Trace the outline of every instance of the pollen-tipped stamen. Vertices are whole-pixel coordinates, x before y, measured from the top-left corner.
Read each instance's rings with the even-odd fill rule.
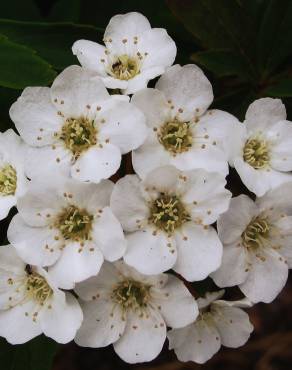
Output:
[[[243,158],[245,162],[246,162],[254,168],[257,169],[261,169],[267,167],[269,163],[270,159],[269,150],[267,142],[265,140],[261,140],[257,138],[253,138],[246,141],[243,151]]]
[[[110,69],[110,74],[114,76],[116,78],[122,80],[127,80],[131,79],[140,73],[139,63],[138,60],[125,54],[126,55],[121,55],[115,60]]]
[[[17,177],[16,170],[10,165],[8,164],[0,168],[0,194],[4,196],[13,195],[14,195],[16,190],[17,184]]]
[[[167,122],[163,125],[158,133],[158,139],[165,149],[174,154],[188,151],[192,146],[193,138],[189,122],[181,122],[177,120],[172,120],[174,121]]]
[[[268,217],[261,216],[257,216],[249,223],[245,230],[242,234],[242,239],[243,245],[247,248],[255,248],[262,247],[269,236],[271,228],[271,227],[267,218]]]

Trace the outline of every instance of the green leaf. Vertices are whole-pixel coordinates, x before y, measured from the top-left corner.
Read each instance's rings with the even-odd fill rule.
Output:
[[[49,15],[46,19],[50,21],[58,22],[62,21],[62,22],[66,21],[71,22],[78,22],[79,20],[80,4],[80,0],[58,0],[54,5],[49,14]]]
[[[77,58],[72,54],[71,47],[76,40],[82,39],[86,39],[94,41],[101,41],[103,33],[103,30],[91,26],[68,23],[47,23],[39,22],[35,23],[29,22],[20,22],[2,19],[0,19],[0,33],[7,36],[12,41],[22,44],[35,50],[40,56],[46,60],[56,68],[61,70],[72,64],[78,64]]]
[[[54,78],[56,73],[48,63],[36,55],[35,51],[11,41],[4,36],[0,36],[0,53],[1,57],[0,62],[0,86],[2,86],[10,88],[21,89],[29,85],[31,86],[40,85],[48,85]]]
[[[21,90],[10,89],[8,88],[0,87],[0,131],[3,132],[7,129],[9,128],[13,128],[15,126],[9,118],[9,113],[8,113],[11,106],[21,94]]]
[[[5,0],[0,2],[0,13],[2,18],[8,18],[17,20],[30,21],[35,21],[41,19],[40,11],[36,4],[36,1],[32,0],[25,0],[21,1],[17,0]]]
[[[22,345],[11,345],[7,343],[4,339],[0,338],[0,359],[1,369],[10,370],[49,370],[51,369],[54,356],[59,345],[45,336],[40,336]]]
[[[292,55],[292,4],[291,0],[269,0],[267,5],[266,5],[257,41],[259,66],[264,76],[266,76],[283,62],[288,56]]]
[[[289,78],[283,79],[279,81],[278,81],[274,84],[266,89],[265,90],[265,95],[267,95],[273,97],[277,97],[281,98],[286,97],[292,97],[292,79],[291,77]]]
[[[229,50],[212,50],[200,52],[195,53],[191,55],[191,60],[212,72],[219,77],[239,75],[242,79],[247,74],[246,67],[241,58],[238,54]]]
[[[187,28],[201,44],[204,48],[219,49],[229,49],[237,52],[242,58],[248,69],[252,74],[256,75],[257,71],[255,69],[252,61],[255,51],[254,43],[255,37],[255,25],[253,19],[244,7],[244,2],[231,0],[168,0],[167,2],[171,9]]]

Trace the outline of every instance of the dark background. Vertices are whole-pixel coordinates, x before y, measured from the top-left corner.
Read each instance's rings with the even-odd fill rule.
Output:
[[[292,119],[292,0],[286,0],[134,0],[105,1],[90,0],[1,0],[0,7],[0,117],[1,132],[13,126],[8,114],[9,108],[25,86],[49,86],[58,72],[72,64],[79,64],[71,52],[72,43],[80,38],[101,42],[104,30],[110,18],[115,14],[138,11],[147,16],[152,26],[165,28],[177,44],[178,52],[176,62],[181,64],[194,63],[199,64],[213,84],[215,98],[212,107],[226,110],[242,120],[249,104],[257,98],[267,96],[282,98],[286,106],[288,118]],[[10,346],[4,340],[0,340],[0,370],[114,370],[134,368],[140,369],[175,370],[192,369],[221,370],[292,370],[292,282],[290,277],[286,287],[272,304],[259,304],[248,310],[255,329],[249,342],[240,349],[223,349],[211,360],[202,366],[191,363],[184,364],[177,361],[173,353],[167,350],[167,344],[158,359],[146,365],[129,365],[122,362],[110,347],[96,350],[79,348],[73,343],[61,347],[42,336],[22,346]],[[232,170],[229,179],[229,187],[233,194],[248,193]],[[205,282],[192,284],[192,288],[201,295],[208,289],[217,289],[208,278]],[[12,210],[8,219],[0,222],[1,244],[6,243],[6,232],[8,224],[15,210]],[[128,160],[124,158],[119,176],[132,170]],[[228,289],[227,298],[234,299],[240,297],[238,288]]]

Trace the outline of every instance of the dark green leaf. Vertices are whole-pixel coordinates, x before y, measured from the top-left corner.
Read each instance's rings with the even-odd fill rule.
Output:
[[[21,0],[23,1],[15,0],[4,0],[0,2],[0,14],[2,18],[8,18],[17,20],[28,21],[36,21],[41,19],[40,12],[34,0]]]
[[[50,63],[57,69],[62,69],[72,64],[78,64],[77,58],[72,54],[71,47],[76,40],[82,39],[86,39],[94,41],[101,41],[103,31],[92,26],[72,24],[73,23],[40,23],[20,22],[2,19],[0,22],[0,33],[7,36],[12,41],[22,44],[35,50],[39,55]]]
[[[218,77],[231,76],[237,75],[243,78],[247,76],[246,66],[243,62],[241,57],[237,54],[229,50],[210,50],[208,51],[198,52],[191,55],[191,60],[212,72]]]
[[[48,15],[47,20],[57,22],[63,21],[77,22],[79,21],[80,1],[81,0],[58,0],[54,5],[50,12],[49,17]]]
[[[0,62],[0,86],[18,89],[21,89],[27,86],[46,85],[50,83],[55,78],[55,72],[48,63],[39,57],[33,50],[18,44],[9,40],[4,36],[0,36],[0,53],[1,57]]]
[[[8,88],[0,87],[0,131],[2,132],[9,128],[13,128],[13,126],[14,126],[12,122],[9,118],[9,108],[18,97],[21,93],[21,90],[10,89]]]
[[[279,98],[288,97],[292,97],[292,78],[287,78],[279,81],[273,85],[269,87],[265,90],[265,94],[274,97],[281,97]]]
[[[53,359],[55,354],[58,347],[58,344],[51,340],[43,336],[41,336],[36,338],[31,341],[21,345],[11,345],[7,343],[4,339],[0,338],[0,359],[1,369],[6,370],[51,370]]]

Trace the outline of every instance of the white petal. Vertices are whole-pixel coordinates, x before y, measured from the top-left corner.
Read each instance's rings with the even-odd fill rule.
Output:
[[[143,145],[139,148],[132,152],[132,158],[133,166],[135,171],[141,178],[145,178],[147,174],[156,168],[171,164],[171,156],[169,152],[165,150],[165,149],[158,141],[155,133],[149,131],[148,137]]]
[[[292,210],[292,200],[291,196],[292,188],[292,182],[287,182],[273,189],[268,192],[262,197],[256,199],[256,203],[261,211],[267,210],[271,207],[275,209],[280,213],[282,213],[290,215]]]
[[[24,270],[26,265],[18,255],[12,245],[4,245],[0,247],[0,267],[1,273],[6,272],[13,274],[21,275],[24,274]]]
[[[98,273],[103,262],[103,255],[94,243],[85,242],[84,248],[80,249],[80,243],[75,242],[67,245],[62,252],[62,254],[58,261],[52,266],[49,269],[50,274],[59,287],[65,289],[71,289],[74,285],[74,283],[84,280]]]
[[[259,212],[259,210],[255,203],[247,196],[242,194],[238,196],[231,199],[230,204],[228,211],[221,215],[218,220],[217,224],[217,228],[219,236],[223,244],[228,244],[235,243],[240,237],[254,216],[255,217]]]
[[[122,154],[124,154],[132,150],[137,148],[146,140],[147,130],[145,123],[145,118],[142,112],[131,104],[126,102],[114,99],[112,101],[104,106],[102,110],[102,116],[105,121],[105,123],[101,125],[98,138],[102,141],[110,140],[109,141],[120,149]]]
[[[212,302],[216,301],[221,298],[222,298],[225,293],[225,290],[222,289],[222,290],[211,292],[206,292],[204,296],[197,299],[197,303],[200,310],[209,307]]]
[[[258,253],[262,259],[261,259],[254,254],[252,256],[251,264],[249,274],[246,281],[242,284],[238,286],[246,296],[254,303],[261,302],[269,303],[274,300],[283,288],[287,280],[288,274],[288,267],[285,262],[283,257],[273,250],[265,249]]]
[[[139,363],[154,360],[161,351],[166,338],[166,326],[159,312],[153,310],[149,308],[147,317],[145,314],[142,318],[137,313],[129,312],[124,333],[118,341],[114,343],[114,348],[116,352],[125,362],[132,363]]]
[[[203,320],[199,320],[193,324],[181,329],[175,329],[168,332],[169,348],[174,350],[179,360],[184,362],[191,361],[201,364],[205,363],[208,360],[220,349],[221,344],[219,334],[215,326],[209,324]]]
[[[119,272],[116,267],[115,264],[111,263],[105,261],[102,266],[98,274],[98,275],[91,277],[83,282],[77,283],[74,289],[77,294],[85,301],[94,300],[98,297],[105,299],[111,294],[112,288],[115,285],[119,282],[120,278]]]
[[[16,205],[16,197],[12,195],[5,196],[0,195],[0,220],[2,220],[7,217],[9,212],[12,207]]]
[[[286,119],[286,110],[284,105],[280,99],[266,98],[260,98],[262,99],[255,100],[249,107],[246,113],[246,120],[247,130],[251,132],[261,130],[265,131],[270,125],[279,121]]]
[[[74,296],[70,293],[62,293],[66,295],[66,299],[54,299],[51,304],[51,308],[44,308],[41,314],[40,320],[42,329],[45,335],[53,339],[59,343],[67,343],[74,339],[77,331],[81,325],[83,318],[83,314],[80,306],[78,302]]]
[[[95,220],[93,225],[92,236],[93,240],[102,252],[105,259],[112,262],[120,258],[124,255],[126,248],[126,241],[124,236],[122,227],[117,219],[113,214],[109,207],[104,207],[99,217]]]
[[[172,39],[168,34],[166,30],[161,28],[155,28],[144,32],[140,39],[138,39],[138,46],[139,52],[143,55],[147,54],[144,59],[142,65],[142,71],[149,68],[157,66],[168,67],[172,65],[175,59],[177,50],[175,43]]]
[[[141,14],[137,12],[131,12],[129,13],[116,15],[110,19],[110,21],[105,31],[104,38],[105,40],[112,39],[113,41],[122,43],[122,39],[129,39],[129,42],[132,41],[134,37],[138,36],[145,31],[151,28],[150,24],[146,17]]]
[[[188,221],[182,228],[181,233],[176,234],[177,251],[178,253],[177,261],[173,268],[177,272],[189,281],[197,281],[205,279],[210,273],[216,270],[220,266],[222,257],[222,245],[215,230],[211,227],[205,228],[200,225],[196,225]]]
[[[70,173],[70,169],[72,156],[72,153],[66,149],[61,145],[57,145],[53,147],[51,146],[46,146],[39,148],[29,147],[26,152],[25,159],[25,171],[27,175],[30,179],[39,179],[39,178],[51,175],[54,176],[57,174],[63,175],[68,177]]]
[[[165,68],[160,66],[155,66],[142,70],[141,71],[141,72],[131,79],[127,81],[128,83],[127,87],[123,91],[124,94],[131,94],[135,93],[140,90],[146,88],[149,81],[154,78],[160,75],[164,72]]]
[[[126,89],[128,86],[130,80],[128,81],[124,80],[120,80],[116,78],[109,76],[105,77],[102,77],[101,79],[103,83],[107,88],[112,89]]]
[[[88,106],[95,107],[102,101],[109,99],[109,95],[105,87],[100,79],[96,77],[96,74],[79,66],[69,66],[61,73],[60,73],[54,81],[51,88],[51,98],[58,110],[70,118],[71,117],[78,117],[87,113],[89,110]]]
[[[147,204],[142,194],[139,177],[135,175],[127,175],[122,178],[115,184],[114,189],[111,196],[110,205],[114,213],[117,217],[121,223],[125,231],[133,231],[138,230],[137,220],[142,221],[146,221],[149,215],[149,212]]]
[[[148,227],[143,230],[131,233],[126,236],[127,242],[127,249],[123,259],[128,265],[132,266],[140,272],[148,275],[161,273],[172,268],[176,261],[177,257],[176,244],[174,239],[170,238],[163,232],[155,232],[155,228]]]
[[[29,301],[21,305],[18,305],[10,309],[0,311],[0,336],[4,337],[9,343],[14,344],[20,344],[24,343],[41,334],[42,332],[41,328],[38,321],[35,322],[33,321],[32,312],[34,312],[35,302]],[[29,315],[24,314],[28,313]]]
[[[248,267],[248,257],[245,249],[242,245],[238,245],[235,241],[235,245],[228,245],[224,246],[223,250],[222,263],[218,270],[217,270],[211,274],[212,279],[214,280],[217,286],[221,287],[225,287],[234,286],[243,283],[246,279],[248,275],[249,271]]]
[[[96,72],[101,76],[106,76],[105,67],[105,62],[100,61],[107,59],[105,52],[105,47],[94,42],[86,40],[78,40],[73,44],[72,49],[73,54],[77,56],[78,60],[83,67]]]
[[[275,138],[271,150],[271,158],[270,162],[273,169],[281,171],[291,171],[292,169],[292,123],[288,121],[281,121],[274,125],[273,125],[269,131],[269,135]]]
[[[104,179],[108,178],[115,173],[118,169],[120,165],[121,161],[121,153],[117,146],[113,145],[109,143],[104,143],[102,148],[95,146],[91,148],[81,155],[76,162],[71,168],[71,173],[72,177],[80,181],[89,181],[97,183]]]
[[[157,290],[157,298],[154,300],[157,307],[160,307],[160,311],[168,327],[177,328],[183,327],[195,321],[198,315],[198,307],[196,301],[185,286],[182,281],[172,275],[168,275],[168,280],[166,285],[161,289]]]
[[[253,327],[250,322],[248,314],[241,309],[236,307],[230,307],[221,305],[217,305],[215,301],[212,306],[212,310],[213,318],[216,324],[216,326],[220,334],[221,340],[222,345],[233,348],[239,347],[245,344],[250,336],[250,334],[253,330]]]
[[[7,236],[10,242],[15,248],[17,252],[26,263],[41,266],[46,266],[54,264],[61,254],[60,249],[62,242],[55,239],[56,232],[48,227],[32,227],[26,224],[20,215],[20,214],[15,215],[10,224],[8,229]]]
[[[170,108],[164,95],[161,91],[152,88],[148,88],[137,92],[138,93],[134,94],[131,100],[131,103],[138,107],[144,114],[146,118],[146,122],[150,129],[151,128],[156,127],[160,127],[170,115]]]
[[[81,327],[77,333],[75,341],[80,346],[97,348],[104,347],[117,341],[124,332],[126,322],[122,318],[123,314],[118,305],[115,305],[110,299],[98,298],[95,301],[82,303],[82,307],[84,315],[84,319]]]
[[[184,172],[183,175],[185,179],[185,192],[182,197],[182,200],[190,210],[190,214],[193,220],[199,220],[204,224],[213,224],[218,218],[218,216],[227,210],[230,202],[231,194],[225,187],[226,183],[225,177],[218,173],[209,173],[203,170],[194,170],[192,171]]]
[[[51,101],[50,92],[50,88],[46,87],[28,87],[23,92],[16,102],[12,105],[9,112],[10,116],[22,138],[30,145],[35,146],[41,146],[50,144],[55,141],[54,132],[59,131],[62,125],[63,119],[57,114],[57,110]]]
[[[171,100],[174,107],[174,111],[177,112],[180,108],[184,111],[179,114],[179,119],[183,121],[188,121],[192,119],[196,116],[202,115],[211,103],[213,98],[212,86],[200,68],[194,65],[190,64],[182,67],[178,65],[175,65],[167,69],[163,76],[158,81],[155,87],[163,92],[167,99],[167,100]]]
[[[182,173],[178,169],[173,166],[167,166],[160,167],[155,169],[148,174],[143,182],[143,185],[145,189],[149,188],[154,188],[153,192],[156,194],[158,190],[158,192],[174,193],[182,186],[184,186],[184,181],[181,177]],[[150,193],[151,189],[149,189]]]

